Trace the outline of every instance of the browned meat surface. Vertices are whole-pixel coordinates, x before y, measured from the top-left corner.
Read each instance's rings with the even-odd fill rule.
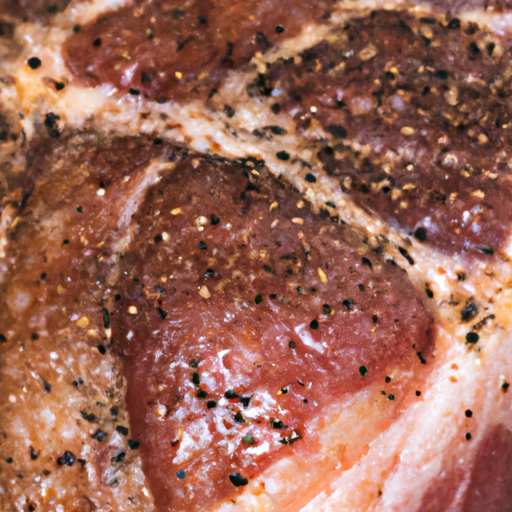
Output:
[[[143,484],[135,445],[130,445],[129,436],[120,436],[116,428],[129,427],[124,404],[124,386],[118,358],[110,350],[104,308],[110,299],[108,284],[115,243],[126,230],[119,218],[134,198],[129,191],[137,188],[143,178],[141,171],[155,152],[152,141],[122,140],[103,141],[95,137],[77,136],[56,142],[44,140],[32,147],[22,200],[11,205],[18,210],[7,234],[9,242],[6,256],[2,260],[5,276],[0,286],[0,409],[0,478],[2,490],[0,501],[3,510],[48,510],[57,504],[68,510],[106,510],[111,502],[141,510],[149,506],[148,497],[141,494]],[[98,195],[98,190],[106,190],[105,195]]]
[[[430,358],[429,318],[402,271],[381,259],[358,242],[348,229],[314,215],[288,185],[269,178],[266,171],[198,158],[185,160],[151,189],[133,221],[134,241],[123,257],[114,312],[114,339],[125,357],[128,382],[127,402],[134,435],[141,443],[144,468],[159,510],[202,510],[259,477],[262,470],[294,451],[308,460],[323,431],[310,429],[311,421],[352,393],[402,368],[414,371]]]
[[[192,99],[212,95],[229,70],[236,69],[249,62],[256,52],[264,53],[275,44],[298,34],[303,25],[329,18],[329,10],[335,4],[330,0],[309,0],[298,2],[291,0],[212,1],[198,0],[179,2],[138,0],[132,6],[104,15],[80,28],[79,32],[68,38],[64,51],[68,66],[79,81],[90,87],[109,82],[119,89],[163,103],[170,99]]]
[[[66,511],[307,512],[372,510],[376,512],[510,512],[512,339],[510,135],[510,39],[507,29],[506,3],[491,4],[476,25],[466,20],[485,8],[480,2],[425,3],[411,11],[371,10],[371,2],[170,1],[75,1],[66,9],[20,0],[0,17],[0,511]]]
[[[466,24],[455,18],[442,22],[426,17],[418,18],[404,12],[374,11],[370,16],[351,20],[333,38],[301,53],[296,61],[279,61],[253,85],[251,91],[266,95],[283,90],[276,98],[279,108],[294,112],[299,132],[311,128],[312,123],[319,123],[332,138],[319,155],[327,173],[339,178],[342,188],[366,209],[399,226],[418,239],[450,251],[492,254],[506,242],[512,217],[512,191],[509,162],[511,140],[510,131],[510,51],[505,41],[471,23]]]
[[[49,21],[58,13],[63,11],[67,7],[71,0],[0,0],[0,15],[5,15],[14,16],[24,21],[36,21],[45,22]]]

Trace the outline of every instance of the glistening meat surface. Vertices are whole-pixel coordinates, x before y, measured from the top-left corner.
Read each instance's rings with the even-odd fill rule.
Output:
[[[393,3],[375,5],[371,0],[314,3],[237,2],[97,0],[62,2],[44,13],[47,2],[20,2],[17,13],[0,10],[0,302],[0,509],[5,510],[145,510],[287,511],[509,511],[512,356],[509,177],[509,16],[507,2]]]
[[[415,371],[431,357],[430,320],[403,272],[358,243],[349,229],[314,215],[290,186],[269,177],[267,171],[195,157],[182,162],[149,191],[146,200],[133,220],[134,238],[121,263],[119,284],[115,288],[120,295],[114,311],[114,340],[125,357],[128,383],[127,402],[134,435],[140,440],[144,467],[159,510],[203,510],[253,481],[263,494],[266,482],[258,477],[273,462],[296,453],[306,461],[315,455],[326,429],[317,421],[319,416],[325,416],[350,395],[376,382],[398,391],[368,396],[368,413],[372,410],[374,400],[391,403],[415,391],[401,377],[391,384],[391,376]],[[326,469],[317,467],[319,476]]]

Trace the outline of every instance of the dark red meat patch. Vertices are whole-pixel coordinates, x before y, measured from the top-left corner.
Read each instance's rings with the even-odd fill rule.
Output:
[[[64,49],[67,64],[77,79],[85,85],[94,86],[109,82],[121,90],[162,102],[172,99],[192,99],[206,96],[216,89],[227,72],[249,62],[256,52],[264,52],[284,39],[297,35],[304,24],[321,21],[329,17],[329,10],[333,4],[330,0],[296,2],[292,0],[253,0],[249,1],[195,0],[184,2],[161,0],[152,2],[138,0],[133,5],[105,15],[81,28],[79,33],[69,36]]]
[[[486,257],[502,247],[510,231],[512,191],[510,177],[511,117],[510,51],[507,41],[456,18],[440,21],[430,17],[417,18],[405,12],[377,11],[366,17],[350,20],[335,37],[301,53],[299,59],[277,62],[251,86],[251,93],[273,94],[282,109],[295,110],[299,134],[319,122],[330,136],[319,155],[326,171],[339,179],[343,190],[351,194],[357,203],[422,241],[452,252],[466,251]]]
[[[134,240],[123,258],[112,317],[114,341],[125,358],[132,435],[141,443],[144,468],[159,510],[202,510],[209,504],[238,492],[276,460],[298,450],[314,451],[315,433],[309,429],[309,422],[346,396],[383,377],[391,368],[417,368],[430,357],[430,319],[402,270],[386,262],[354,237],[348,228],[317,217],[289,186],[270,177],[264,169],[194,157],[180,161],[151,190],[133,220]]]

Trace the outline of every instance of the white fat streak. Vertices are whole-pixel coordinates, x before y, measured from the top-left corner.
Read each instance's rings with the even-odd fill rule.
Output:
[[[132,222],[132,217],[138,210],[144,198],[149,187],[157,182],[160,178],[160,172],[169,171],[175,167],[174,163],[168,162],[152,161],[146,168],[142,177],[137,178],[138,182],[132,181],[132,186],[130,188],[130,193],[124,196],[119,206],[122,212],[119,218],[118,225],[119,232],[124,235],[115,243],[115,251],[119,251],[123,249],[130,243],[133,233],[135,227]]]
[[[183,433],[178,451],[172,462],[175,464],[181,464],[187,461],[197,453],[206,449],[212,441],[213,437],[209,430],[209,425],[207,421],[202,419],[189,425]]]
[[[91,0],[87,1],[79,0],[73,0],[60,18],[60,22],[70,22],[84,24],[92,20],[105,12],[119,9],[122,7],[133,4],[133,0]]]
[[[314,341],[310,333],[306,329],[306,324],[302,324],[295,327],[294,330],[300,338],[303,343],[307,346],[315,350],[320,353],[324,353],[324,348],[322,344]]]
[[[243,451],[247,454],[252,455],[260,455],[269,451],[270,449],[270,443],[267,441],[265,441],[259,445],[254,447],[250,447]]]

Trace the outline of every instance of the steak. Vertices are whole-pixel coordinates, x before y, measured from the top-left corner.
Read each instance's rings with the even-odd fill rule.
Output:
[[[0,498],[1,510],[288,511],[512,511],[512,450],[510,290],[511,275],[510,82],[509,2],[394,3],[350,2],[98,1],[7,3],[0,13]]]

